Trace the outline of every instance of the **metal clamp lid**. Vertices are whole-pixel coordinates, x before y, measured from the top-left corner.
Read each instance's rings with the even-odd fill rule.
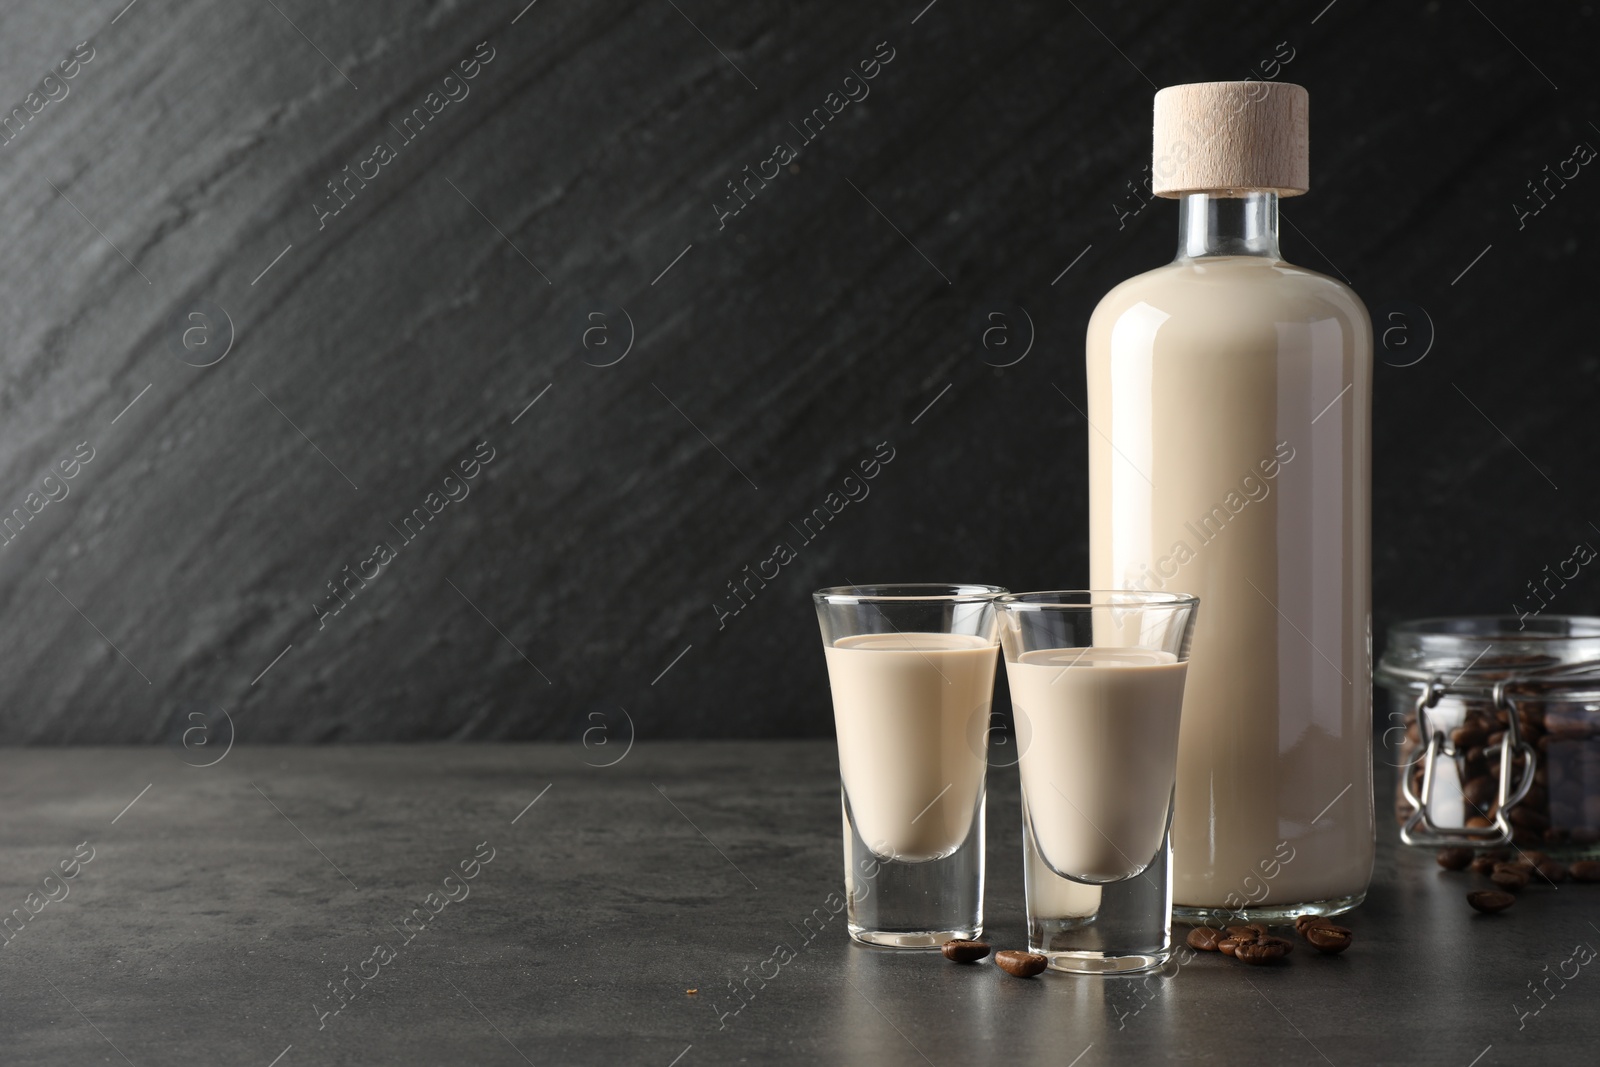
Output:
[[[1429,722],[1428,712],[1448,692],[1455,691],[1435,675],[1423,685],[1415,701],[1414,713],[1420,737],[1427,739],[1421,757],[1424,761],[1420,793],[1414,790],[1410,771],[1401,775],[1402,791],[1415,810],[1399,830],[1403,842],[1408,845],[1486,847],[1511,843],[1513,832],[1506,812],[1525,797],[1533,785],[1537,763],[1537,752],[1522,737],[1512,690],[1526,684],[1528,675],[1543,673],[1539,669],[1495,681],[1489,693],[1495,710],[1505,712],[1506,730],[1500,741],[1484,750],[1486,755],[1500,754],[1498,783],[1494,812],[1490,825],[1483,827],[1439,827],[1431,815],[1435,770],[1439,757],[1464,758],[1466,753],[1457,751],[1453,739]],[[1512,789],[1515,756],[1525,757],[1521,778]],[[1583,664],[1586,671],[1600,671],[1600,664]],[[1573,665],[1556,665],[1571,670]],[[1491,817],[1479,809],[1480,816]]]

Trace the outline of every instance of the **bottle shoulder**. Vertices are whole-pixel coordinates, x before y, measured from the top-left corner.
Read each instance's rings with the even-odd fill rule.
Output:
[[[1333,319],[1347,324],[1353,332],[1370,332],[1369,312],[1357,294],[1341,280],[1279,260],[1240,256],[1179,260],[1129,278],[1112,288],[1096,306],[1090,325],[1105,325],[1136,309],[1145,314],[1150,308],[1169,318],[1215,317],[1221,309],[1240,320],[1305,322]]]

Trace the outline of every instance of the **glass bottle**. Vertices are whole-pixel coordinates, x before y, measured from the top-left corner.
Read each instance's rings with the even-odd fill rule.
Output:
[[[1373,870],[1374,822],[1371,776],[1370,476],[1371,326],[1360,298],[1337,280],[1285,263],[1278,248],[1278,201],[1306,190],[1306,92],[1296,85],[1235,82],[1177,86],[1157,94],[1154,192],[1180,200],[1178,258],[1111,289],[1093,312],[1087,336],[1092,586],[1189,593],[1200,598],[1183,713],[1173,831],[1174,915],[1191,921],[1280,919],[1302,914],[1337,914],[1362,902]]]

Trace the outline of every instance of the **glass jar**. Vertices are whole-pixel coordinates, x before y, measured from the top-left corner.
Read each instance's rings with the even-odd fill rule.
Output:
[[[1378,757],[1401,769],[1395,812],[1404,843],[1427,846],[1456,845],[1488,847],[1510,843],[1557,853],[1595,853],[1600,842],[1600,618],[1572,616],[1480,616],[1414,620],[1394,626],[1374,679],[1391,694]]]

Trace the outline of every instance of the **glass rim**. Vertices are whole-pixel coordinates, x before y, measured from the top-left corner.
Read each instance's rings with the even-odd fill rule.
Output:
[[[1587,615],[1552,615],[1532,617],[1528,621],[1535,625],[1524,629],[1513,629],[1511,624],[1522,622],[1519,616],[1502,614],[1481,614],[1477,615],[1433,616],[1405,620],[1389,626],[1388,634],[1421,639],[1436,639],[1481,642],[1500,642],[1585,641],[1600,637],[1600,617]]]
[[[1199,596],[1191,594],[1121,589],[1102,589],[1096,590],[1078,589],[1006,593],[995,598],[996,605],[1003,610],[1021,611],[1080,610],[1099,608],[1147,609],[1169,609],[1198,606]]]
[[[977,583],[886,583],[882,584],[850,585],[826,587],[812,592],[813,600],[819,604],[848,604],[894,602],[929,602],[974,603],[991,601],[1008,592],[1004,587]]]

